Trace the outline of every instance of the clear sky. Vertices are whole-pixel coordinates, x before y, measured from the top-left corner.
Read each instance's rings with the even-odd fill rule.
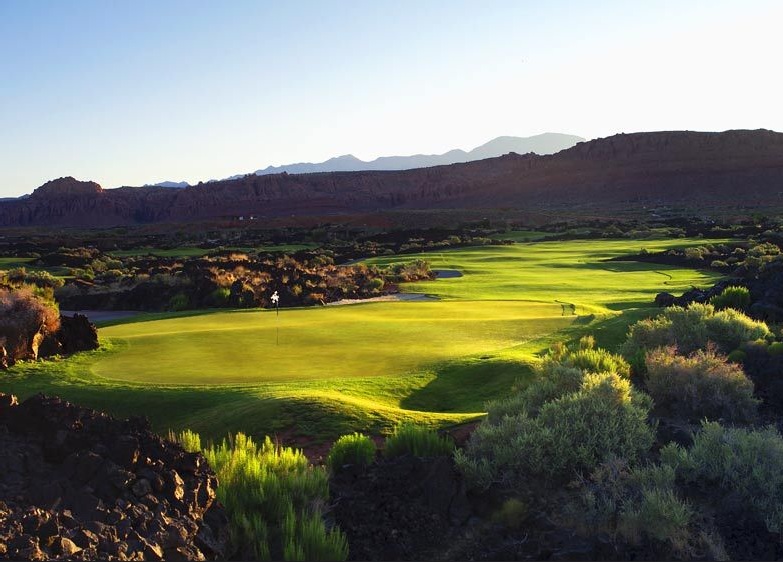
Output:
[[[769,128],[783,132],[783,75],[781,71],[783,6],[782,0],[700,1],[437,1],[415,0],[337,2],[110,0],[0,0],[0,196],[18,196],[53,178],[70,175],[112,187],[170,180],[196,182],[292,162],[317,161],[349,152],[365,160],[384,155],[443,152],[453,148],[469,149],[500,135],[526,136],[551,131],[593,138],[621,132],[685,129]]]

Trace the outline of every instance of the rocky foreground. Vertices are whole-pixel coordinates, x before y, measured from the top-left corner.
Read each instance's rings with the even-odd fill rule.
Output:
[[[117,420],[105,414],[73,405],[60,399],[37,395],[19,404],[15,396],[0,393],[0,559],[44,560],[58,558],[82,560],[201,560],[225,558],[229,526],[223,508],[215,501],[216,477],[200,453],[190,453],[152,433],[145,419]]]

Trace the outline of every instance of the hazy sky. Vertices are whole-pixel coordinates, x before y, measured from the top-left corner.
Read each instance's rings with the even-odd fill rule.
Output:
[[[783,77],[781,72],[783,4],[782,0],[700,1],[485,1],[239,2],[0,0],[0,197],[27,193],[51,178],[70,175],[111,187],[177,180],[196,182],[291,162],[318,161],[348,152],[366,160],[382,155],[443,152],[454,147],[469,149],[499,135],[526,136],[548,131],[570,133],[592,138],[623,132],[682,129],[768,128],[783,131]]]

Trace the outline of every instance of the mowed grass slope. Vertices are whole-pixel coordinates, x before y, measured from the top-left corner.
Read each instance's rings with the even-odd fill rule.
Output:
[[[102,330],[102,336],[115,342],[119,350],[94,363],[94,374],[112,379],[159,384],[217,384],[275,382],[407,374],[456,357],[502,350],[565,327],[573,321],[573,317],[564,317],[558,304],[512,301],[499,306],[480,301],[432,302],[388,302],[332,307],[283,309],[278,316],[274,311],[219,312],[210,315],[116,325]]]
[[[507,393],[514,381],[528,379],[538,354],[556,341],[574,339],[586,332],[597,333],[601,345],[617,345],[622,339],[629,323],[651,312],[651,301],[659,290],[677,292],[715,282],[716,274],[636,262],[605,262],[607,258],[638,252],[643,246],[651,251],[700,243],[693,240],[600,241],[534,243],[461,249],[372,260],[376,265],[422,258],[438,268],[459,270],[463,277],[403,285],[402,290],[439,296],[437,301],[371,303],[323,308],[281,309],[279,316],[273,311],[234,311],[120,324],[100,329],[105,349],[58,362],[17,366],[0,379],[0,389],[26,395],[41,390],[122,415],[145,414],[159,431],[189,427],[214,438],[239,429],[257,435],[275,433],[328,439],[348,430],[381,431],[404,419],[441,426],[473,419],[481,414],[485,400]]]

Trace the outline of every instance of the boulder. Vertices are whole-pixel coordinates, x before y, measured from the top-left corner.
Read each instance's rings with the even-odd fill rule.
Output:
[[[59,558],[120,560],[125,559],[161,560],[166,558],[192,560],[223,559],[228,557],[228,520],[222,507],[215,500],[216,477],[201,455],[190,453],[152,433],[146,420],[136,418],[117,420],[105,414],[73,405],[56,397],[34,396],[19,404],[15,397],[0,393],[0,507],[0,558],[45,560]]]
[[[675,302],[675,296],[669,293],[665,292],[661,292],[656,295],[655,300],[655,305],[662,308],[666,307],[673,306]]]
[[[97,330],[96,326],[90,322],[86,316],[76,313],[73,317],[61,316],[60,321],[60,328],[56,334],[56,338],[61,346],[62,353],[68,354],[97,349],[99,345]]]

